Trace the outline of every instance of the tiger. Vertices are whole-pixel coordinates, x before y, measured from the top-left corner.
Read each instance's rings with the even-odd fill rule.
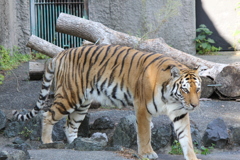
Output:
[[[20,121],[25,121],[34,117],[42,110],[50,92],[50,87],[54,85],[54,101],[51,107],[43,113],[42,124],[42,133],[41,137],[42,143],[53,143],[52,138],[52,133],[53,127],[61,118],[68,117],[64,129],[69,144],[77,137],[78,129],[87,113],[91,103],[93,100],[105,105],[111,105],[120,107],[129,106],[134,108],[136,119],[137,141],[139,155],[151,159],[156,159],[158,156],[151,147],[151,121],[153,116],[158,116],[165,113],[173,123],[174,129],[182,148],[186,160],[198,160],[194,152],[190,130],[190,126],[189,113],[199,106],[199,100],[201,92],[201,79],[198,74],[200,69],[191,69],[177,61],[160,53],[152,52],[140,51],[130,47],[117,45],[93,45],[89,46],[84,46],[65,50],[60,53],[50,61],[44,72],[42,86],[39,98],[34,108],[26,114],[21,114],[15,110],[13,112],[14,117]]]

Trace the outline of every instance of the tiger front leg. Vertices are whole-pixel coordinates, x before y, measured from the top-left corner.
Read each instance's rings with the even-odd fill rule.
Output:
[[[185,113],[187,114],[183,114],[178,117],[174,118],[173,121],[175,132],[181,145],[185,159],[188,160],[201,160],[197,158],[195,153],[194,151],[191,134],[190,130],[190,126],[189,113]]]
[[[154,159],[158,158],[158,156],[153,150],[151,144],[151,121],[152,117],[151,116],[147,111],[145,107],[141,107],[143,108],[139,108],[135,109],[136,113],[137,121],[137,137],[138,149],[138,153],[145,158]]]

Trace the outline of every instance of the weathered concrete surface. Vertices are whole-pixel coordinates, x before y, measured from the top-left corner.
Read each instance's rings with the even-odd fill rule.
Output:
[[[95,21],[100,22],[112,29],[132,35],[142,37],[144,34],[149,33],[145,38],[155,38],[162,37],[166,42],[166,43],[175,48],[190,54],[195,54],[195,44],[193,40],[196,36],[195,15],[195,1],[183,0],[177,2],[166,0],[145,0],[141,1],[137,0],[126,1],[118,0],[113,1],[111,0],[103,0],[101,1],[89,0],[89,19]],[[176,12],[172,14],[166,14],[171,9],[176,10]],[[159,31],[151,33],[150,32],[157,29],[159,26]]]
[[[30,1],[28,0],[1,0],[0,3],[0,36],[0,45],[2,45],[6,48],[11,49],[15,46],[19,48],[20,53],[24,53],[25,54],[30,53],[30,49],[26,47],[26,44],[29,38],[30,34],[30,16],[29,5]]]

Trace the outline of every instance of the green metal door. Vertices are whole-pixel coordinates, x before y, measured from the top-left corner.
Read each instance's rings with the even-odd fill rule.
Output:
[[[82,43],[82,39],[80,38],[61,33],[59,33],[55,31],[56,23],[58,17],[61,12],[66,13],[80,17],[83,17],[84,9],[84,1],[82,0],[31,0],[31,28],[32,34],[37,36],[54,44],[63,48],[71,48],[80,46]]]

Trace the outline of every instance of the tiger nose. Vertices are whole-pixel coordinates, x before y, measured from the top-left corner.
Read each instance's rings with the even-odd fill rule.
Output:
[[[190,105],[194,108],[198,106],[196,104],[192,104]]]

